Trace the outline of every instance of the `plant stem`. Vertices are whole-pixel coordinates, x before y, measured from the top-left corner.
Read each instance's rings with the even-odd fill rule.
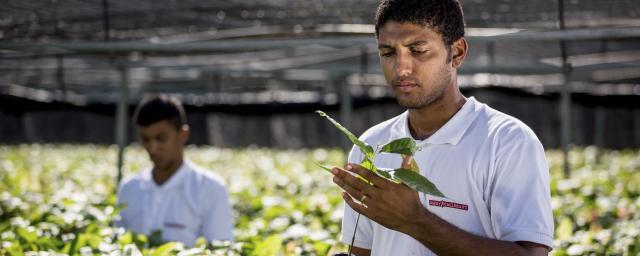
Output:
[[[361,214],[359,213],[358,213],[354,229],[352,237],[350,246],[348,251],[348,255],[351,256],[351,252],[354,245],[355,237],[359,220]]]

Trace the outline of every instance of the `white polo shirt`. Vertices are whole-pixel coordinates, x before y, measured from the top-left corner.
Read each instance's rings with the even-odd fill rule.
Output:
[[[522,122],[476,101],[472,96],[459,111],[440,129],[426,140],[416,142],[420,149],[414,157],[420,168],[420,173],[434,183],[447,198],[443,198],[419,193],[423,205],[431,212],[448,222],[470,233],[487,238],[511,241],[529,241],[552,247],[553,237],[553,220],[550,199],[549,174],[544,149],[534,133]],[[362,215],[358,224],[354,246],[372,250],[372,255],[436,255],[419,242],[407,235],[385,228]],[[408,126],[408,111],[373,127],[362,135],[361,139],[371,145],[382,145],[395,139],[411,136]],[[342,241],[347,244],[351,243],[357,213],[346,204],[342,226]],[[401,164],[401,156],[394,154],[380,154],[374,161],[377,167],[398,168]],[[363,157],[359,149],[353,148],[349,156],[349,163],[360,163]]]
[[[198,237],[205,237],[208,241],[219,240],[233,240],[233,222],[227,190],[222,179],[214,173],[203,169],[185,159],[175,174],[161,186],[157,185],[152,177],[152,169],[147,169],[122,182],[118,192],[118,203],[127,205],[120,213],[120,220],[115,224],[136,233],[143,233],[148,235],[157,230],[161,230],[163,241],[178,241],[192,247]]]

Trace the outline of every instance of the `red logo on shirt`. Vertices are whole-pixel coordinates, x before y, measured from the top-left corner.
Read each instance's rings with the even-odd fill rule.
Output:
[[[442,200],[429,200],[429,205],[431,206],[452,208],[462,210],[468,211],[468,205],[456,203],[454,202],[450,202]]]

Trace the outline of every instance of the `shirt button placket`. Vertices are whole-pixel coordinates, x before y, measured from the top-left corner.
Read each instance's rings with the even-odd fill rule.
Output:
[[[162,191],[158,189],[154,192],[154,196],[152,206],[152,219],[154,223],[153,228],[157,230],[162,228],[162,221],[164,221],[159,218],[160,211],[160,207],[162,198]]]

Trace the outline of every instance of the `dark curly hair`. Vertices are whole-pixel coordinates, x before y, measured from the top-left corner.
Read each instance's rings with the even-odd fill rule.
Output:
[[[146,127],[152,124],[165,120],[169,121],[178,131],[187,123],[185,110],[179,99],[173,96],[164,94],[160,94],[158,95],[151,95],[143,98],[138,105],[133,117],[133,120],[135,124],[142,127]]]
[[[458,0],[383,0],[379,3],[375,18],[375,27],[376,37],[378,37],[379,29],[389,21],[393,21],[401,23],[410,23],[424,26],[428,26],[441,35],[446,45],[451,46],[457,40],[464,36],[464,19],[461,5]]]

